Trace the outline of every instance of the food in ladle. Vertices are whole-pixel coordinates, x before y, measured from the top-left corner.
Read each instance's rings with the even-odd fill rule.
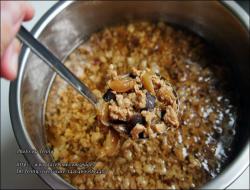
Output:
[[[101,107],[100,119],[103,123],[112,127],[123,135],[130,135],[133,139],[154,137],[158,134],[162,134],[166,132],[169,127],[179,127],[178,112],[178,98],[171,84],[158,74],[156,74],[149,69],[142,71],[133,68],[131,73],[128,75],[120,75],[114,74],[111,79],[107,83],[107,91],[103,96],[104,102]]]

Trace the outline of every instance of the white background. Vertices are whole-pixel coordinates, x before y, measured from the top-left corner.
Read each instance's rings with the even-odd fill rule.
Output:
[[[47,189],[48,187],[38,176],[29,174],[30,175],[16,175],[16,163],[19,161],[25,161],[22,155],[15,153],[19,148],[17,144],[15,139],[10,121],[8,100],[9,86],[9,82],[1,78],[1,189],[15,189],[19,188],[24,189]],[[24,24],[26,28],[30,30],[39,19],[52,5],[56,3],[56,1],[31,1],[36,11],[35,16],[32,21]],[[233,189],[249,189],[249,168],[228,188]]]

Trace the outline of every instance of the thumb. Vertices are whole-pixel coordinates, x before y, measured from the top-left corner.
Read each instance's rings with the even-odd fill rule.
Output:
[[[15,39],[7,48],[2,57],[1,56],[0,71],[0,76],[5,78],[9,80],[13,80],[16,78],[18,67],[18,56],[20,48],[20,43]]]

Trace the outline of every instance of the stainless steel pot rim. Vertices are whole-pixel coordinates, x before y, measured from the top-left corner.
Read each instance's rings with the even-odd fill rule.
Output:
[[[29,55],[30,51],[27,47],[22,47],[21,53],[19,57],[20,68],[19,73],[17,80],[13,81],[10,86],[9,99],[10,114],[13,131],[18,143],[19,147],[23,149],[36,149],[29,137],[25,127],[21,127],[25,125],[21,112],[20,96],[20,92],[22,77],[27,59]],[[202,188],[206,189],[211,189],[226,188],[231,184],[246,170],[249,165],[249,156],[250,142],[248,139],[248,142],[240,153],[230,166],[229,166],[218,176]],[[74,2],[72,1],[62,1],[57,3],[45,13],[32,30],[32,34],[36,37],[38,37],[49,22],[58,14],[64,9]],[[225,7],[233,14],[235,15],[248,31],[249,29],[249,15],[234,1],[222,1],[221,4]],[[64,180],[58,175],[53,173],[50,175],[42,174],[38,174],[41,179],[48,185],[54,189],[76,189],[71,185]],[[25,158],[31,163],[39,162],[44,163],[44,161],[39,154],[32,155],[30,154],[24,154]],[[39,168],[33,167],[35,169],[39,170]],[[232,178],[231,174],[235,174]]]

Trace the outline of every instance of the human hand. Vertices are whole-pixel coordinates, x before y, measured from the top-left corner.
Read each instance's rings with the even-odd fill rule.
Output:
[[[9,80],[13,80],[16,78],[18,67],[18,56],[20,49],[20,45],[19,41],[15,38],[16,34],[17,33],[22,22],[22,21],[26,21],[31,20],[34,14],[34,10],[32,6],[26,2],[24,1],[1,1],[0,10],[1,8],[1,54],[0,73],[0,77],[3,77]]]

